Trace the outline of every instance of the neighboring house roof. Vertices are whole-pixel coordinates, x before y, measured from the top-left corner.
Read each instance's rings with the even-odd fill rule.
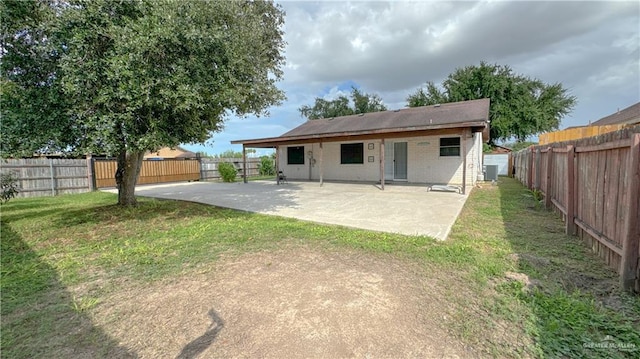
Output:
[[[380,135],[442,129],[469,128],[474,128],[480,131],[485,131],[488,139],[489,99],[475,100],[401,109],[397,110],[377,112],[330,118],[310,120],[278,137],[247,140],[241,140],[231,141],[231,143],[258,146],[278,143],[308,140],[331,139],[335,140],[347,136]]]
[[[196,153],[186,150],[178,146],[174,147],[175,148],[164,147],[154,152],[147,152],[143,158],[149,158],[196,158]]]
[[[640,123],[640,102],[639,102],[622,110],[619,110],[615,113],[602,118],[590,124],[590,126],[599,126],[621,124],[635,124]]]
[[[496,145],[492,148],[491,154],[499,154],[508,153],[512,152],[512,149],[504,146]]]

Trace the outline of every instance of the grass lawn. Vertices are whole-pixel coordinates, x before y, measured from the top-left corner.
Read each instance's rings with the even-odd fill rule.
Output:
[[[375,253],[388,253],[436,269],[449,289],[445,299],[450,302],[446,325],[452,333],[484,356],[515,357],[576,357],[628,358],[640,356],[640,298],[616,290],[617,277],[576,238],[564,236],[562,223],[555,214],[536,208],[526,189],[514,180],[503,177],[498,185],[474,189],[448,240],[441,243],[427,237],[396,235],[317,224],[289,219],[248,213],[185,202],[143,199],[137,208],[123,209],[115,206],[116,195],[98,192],[78,195],[13,200],[1,206],[1,356],[8,358],[50,357],[51,353],[71,357],[86,356],[88,347],[103,353],[127,355],[127,349],[121,347],[99,327],[93,325],[92,313],[102,300],[125,283],[147,284],[186,275],[217,261],[220,257],[278,248],[284,245],[309,245],[335,249],[345,248]]]

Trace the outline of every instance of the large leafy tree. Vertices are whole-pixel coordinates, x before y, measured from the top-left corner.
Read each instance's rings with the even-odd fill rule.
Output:
[[[64,95],[51,102],[65,111],[54,111],[65,119],[59,123],[51,123],[52,131],[44,131],[49,136],[36,136],[23,131],[32,148],[42,148],[52,133],[66,126],[73,140],[61,139],[64,150],[116,155],[119,167],[115,175],[119,191],[119,205],[131,205],[136,203],[134,192],[144,153],[165,146],[175,146],[181,143],[205,142],[213,133],[221,129],[225,118],[230,114],[241,116],[249,114],[264,115],[268,107],[279,103],[285,97],[275,84],[282,76],[284,42],[282,29],[284,14],[280,6],[268,1],[193,1],[149,0],[137,1],[94,0],[86,1],[53,2],[45,5],[56,15],[41,23],[51,53],[57,54],[54,69],[48,77]],[[24,120],[17,116],[12,119],[11,128],[24,128]],[[11,103],[3,112],[21,112],[20,103]],[[5,145],[3,136],[3,154],[19,152],[9,144]],[[20,84],[3,71],[3,81]],[[21,30],[8,30],[7,38],[15,37]],[[35,61],[35,69],[45,68],[46,62]],[[39,97],[25,94],[24,103]],[[40,124],[46,118],[36,118]]]
[[[313,106],[305,105],[299,108],[301,115],[311,120],[316,119],[337,117],[363,113],[383,111],[387,110],[380,97],[376,94],[363,93],[359,89],[352,87],[350,98],[343,95],[333,100],[325,100],[321,98],[316,98]]]
[[[432,82],[427,82],[426,86],[409,95],[407,99],[408,106],[412,107],[485,98],[490,98],[490,141],[516,139],[520,142],[526,141],[529,136],[558,129],[562,118],[572,110],[576,102],[576,98],[570,95],[566,89],[559,83],[550,84],[515,73],[510,67],[482,62],[479,66],[469,66],[457,69],[438,87]]]
[[[66,115],[66,100],[56,73],[60,55],[53,44],[50,31],[46,26],[56,16],[51,3],[46,1],[13,1],[9,0],[0,2],[0,26],[1,30],[0,69],[2,75],[0,79],[0,132],[1,136],[0,151],[1,155],[31,156],[38,151],[56,152],[75,142],[71,121]]]

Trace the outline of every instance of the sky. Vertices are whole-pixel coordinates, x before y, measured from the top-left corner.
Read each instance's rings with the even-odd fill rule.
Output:
[[[487,1],[473,2],[451,1],[321,1],[278,1],[286,13],[285,21],[286,61],[283,80],[277,84],[288,97],[281,105],[270,108],[267,117],[228,118],[222,131],[214,134],[207,145],[182,145],[186,149],[216,154],[229,150],[242,151],[242,145],[230,145],[231,140],[276,137],[305,122],[297,109],[303,105],[312,105],[317,96],[330,100],[342,94],[349,94],[352,85],[366,92],[378,94],[390,110],[406,107],[406,97],[429,81],[439,84],[458,67],[477,65],[482,61],[510,66],[516,73],[539,79],[549,84],[559,82],[578,100],[573,112],[563,118],[560,128],[585,125],[640,101],[640,2],[609,1],[605,2],[585,1]]]

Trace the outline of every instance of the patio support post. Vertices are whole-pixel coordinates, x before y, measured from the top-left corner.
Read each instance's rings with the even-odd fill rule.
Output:
[[[273,148],[275,148],[275,164],[276,170],[275,168],[276,174],[276,180],[278,186],[280,184],[280,180],[279,169],[280,171],[279,164],[279,146],[277,145]]]
[[[466,194],[466,182],[467,162],[466,141],[466,129],[463,129],[462,134],[461,142],[462,148],[463,163],[462,180],[462,194]]]
[[[381,189],[384,190],[385,182],[385,142],[384,137],[382,140],[381,138],[380,149],[380,157],[379,155],[380,161],[380,173]]]
[[[320,141],[319,146],[320,150],[319,167],[319,178],[320,186],[324,185],[323,184],[323,143],[324,142]]]
[[[244,183],[248,183],[247,174],[247,163],[246,148],[244,144],[243,145],[243,181]]]

